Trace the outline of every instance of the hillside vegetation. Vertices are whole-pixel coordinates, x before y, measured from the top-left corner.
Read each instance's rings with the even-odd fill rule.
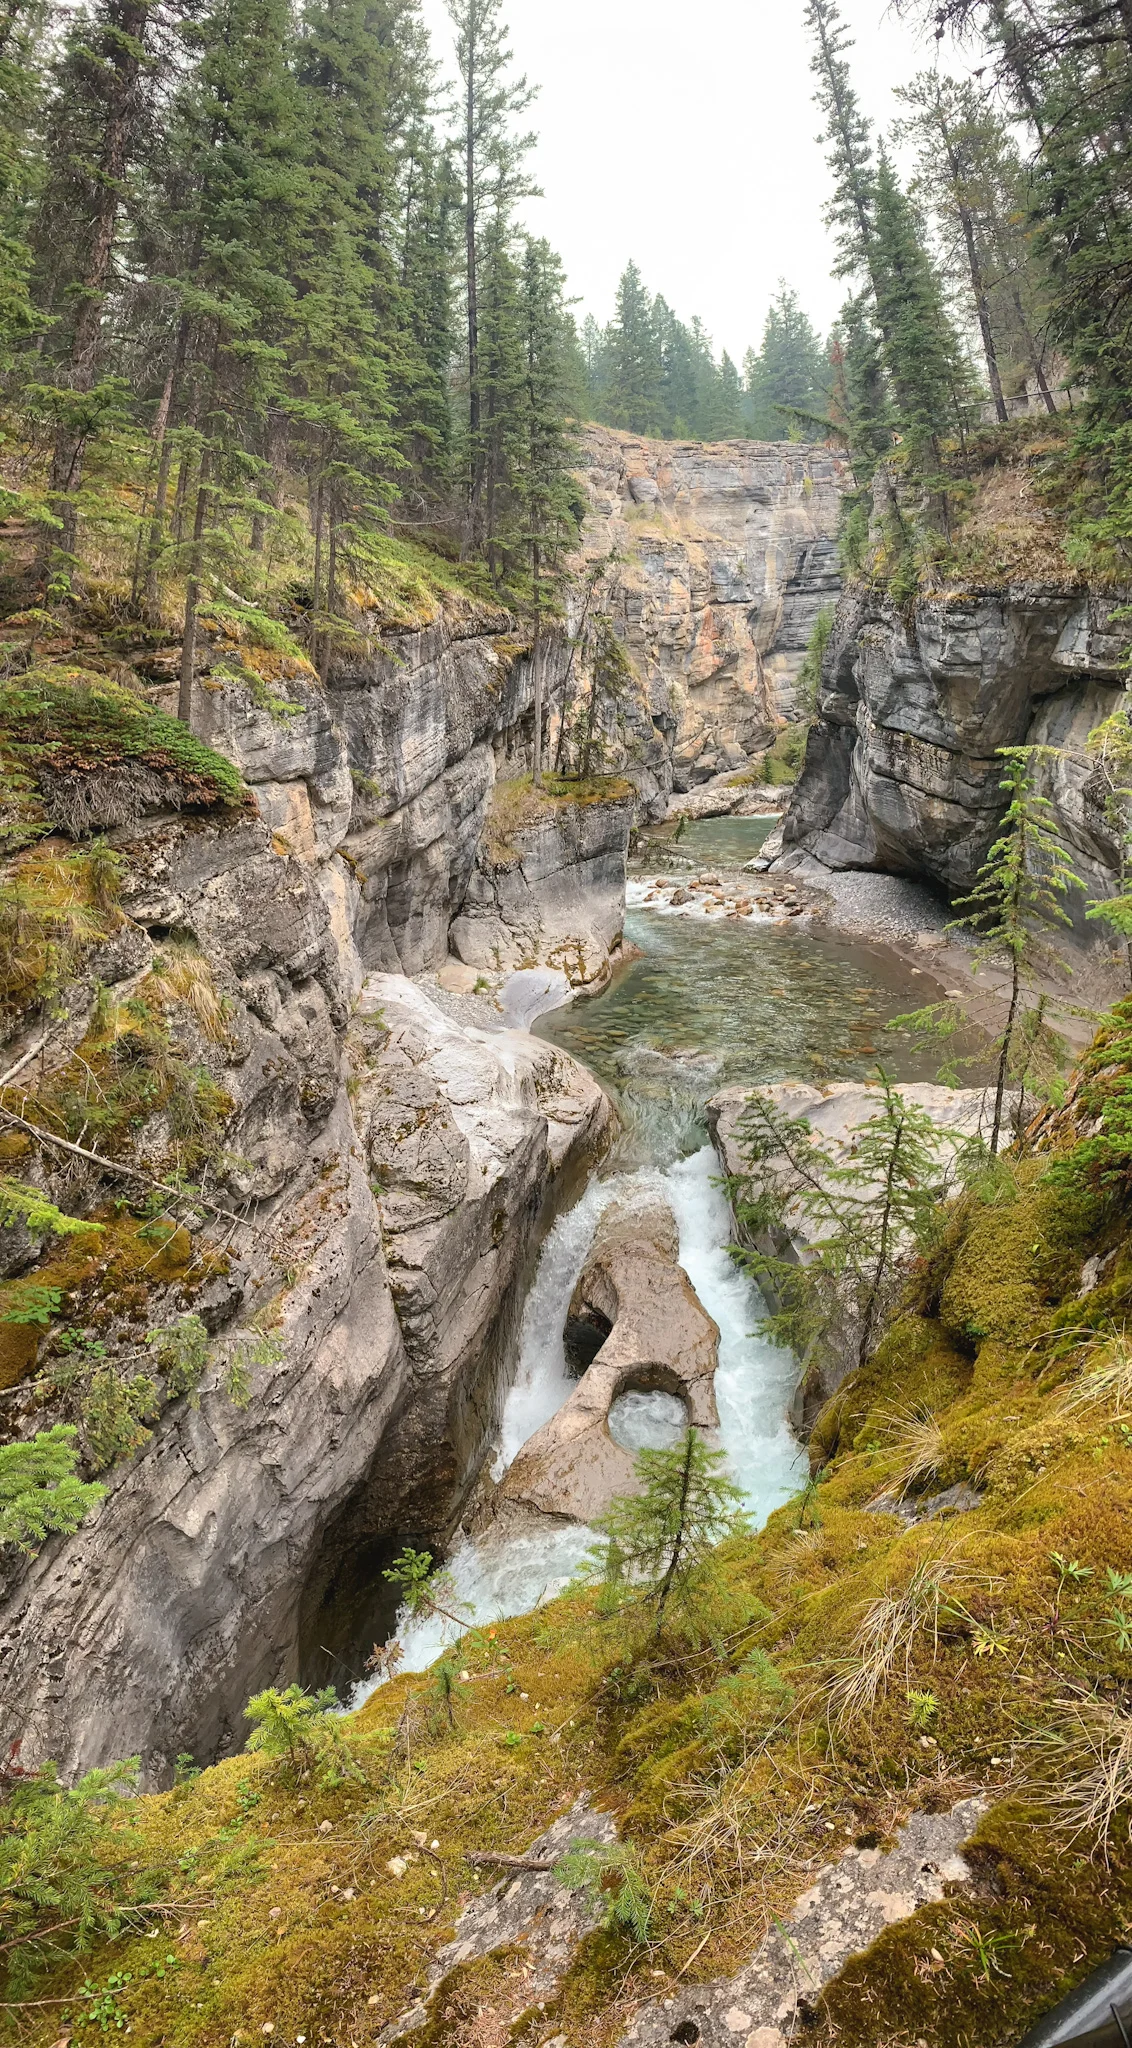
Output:
[[[948,2048],[1004,2045],[1127,1932],[1132,1896],[1129,1688],[1132,1684],[1132,1373],[1125,1330],[1132,1288],[1128,1233],[1132,1001],[1119,1006],[1024,1157],[1013,1155],[953,1204],[869,1362],[849,1379],[816,1423],[812,1482],[760,1532],[724,1543],[710,1603],[643,1642],[616,1592],[579,1588],[523,1620],[475,1629],[431,1675],[394,1677],[356,1716],[328,1721],[316,1702],[266,1696],[252,1706],[259,1749],[199,1773],[188,1758],[172,1793],[124,1801],[98,1780],[64,1796],[8,1763],[1,1884],[17,1936],[8,1953],[8,2012],[22,2039],[45,2043],[74,2028],[127,2025],[139,2043],[374,2041],[420,1986],[463,1901],[493,1879],[464,1861],[467,1850],[519,1852],[584,1789],[616,1814],[624,1851],[604,1891],[607,1923],[584,1942],[553,2007],[525,2009],[521,1955],[505,1950],[454,1974],[432,2007],[426,2042],[612,2043],[635,2001],[736,1967],[841,1846],[886,1844],[910,1809],[942,1810],[979,1787],[990,1803],[970,1850],[974,1885],[892,1928],[818,2000],[811,2039],[873,2047],[919,2039]],[[944,1516],[928,1510],[957,1485],[964,1505]]]

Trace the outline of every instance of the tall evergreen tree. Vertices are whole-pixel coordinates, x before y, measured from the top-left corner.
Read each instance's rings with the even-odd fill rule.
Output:
[[[941,437],[962,427],[970,415],[972,396],[969,367],[945,303],[942,281],[926,246],[923,230],[906,195],[902,192],[886,152],[881,151],[876,182],[873,257],[877,319],[898,422],[918,465],[929,463],[938,470]]]
[[[47,491],[48,517],[40,555],[44,571],[53,555],[67,572],[73,565],[85,448],[117,396],[102,380],[105,303],[114,283],[114,260],[123,211],[137,166],[155,88],[153,64],[155,21],[154,0],[95,0],[70,23],[54,68],[45,137],[46,175],[32,237],[36,263],[35,296],[50,324],[50,354],[58,381],[48,400],[56,422]]]
[[[796,294],[782,279],[766,316],[760,350],[748,352],[745,367],[746,398],[745,411],[747,430],[755,439],[780,440],[789,434],[791,409],[807,416],[824,414],[830,382],[828,356]]]
[[[635,262],[629,262],[619,281],[614,322],[609,333],[611,404],[613,423],[640,434],[657,434],[661,424],[659,394],[662,378],[662,358],[650,300]]]
[[[463,177],[464,273],[468,423],[468,465],[469,533],[475,535],[484,474],[484,456],[481,444],[483,396],[480,362],[480,237],[489,208],[493,223],[509,223],[517,200],[538,192],[525,171],[525,159],[535,139],[531,132],[515,133],[514,122],[527,110],[536,94],[524,78],[509,78],[512,55],[505,42],[506,30],[500,16],[501,0],[445,0],[456,34],[456,54],[460,80],[460,151]]]

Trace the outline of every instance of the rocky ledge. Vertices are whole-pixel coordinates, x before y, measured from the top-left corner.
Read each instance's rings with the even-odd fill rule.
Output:
[[[703,1430],[718,1426],[713,1387],[719,1334],[678,1262],[679,1246],[675,1219],[666,1202],[650,1200],[639,1203],[618,1200],[605,1211],[571,1301],[567,1331],[586,1331],[597,1348],[571,1397],[518,1453],[490,1503],[491,1517],[505,1529],[521,1528],[540,1518],[589,1522],[604,1512],[615,1496],[635,1491],[634,1457],[613,1439],[607,1427],[610,1407],[626,1391],[664,1391],[683,1401],[690,1422]]]

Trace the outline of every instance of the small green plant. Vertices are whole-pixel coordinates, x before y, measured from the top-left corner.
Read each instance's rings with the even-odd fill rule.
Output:
[[[439,1617],[453,1624],[462,1633],[468,1629],[472,1618],[472,1609],[460,1601],[449,1572],[436,1568],[431,1553],[406,1546],[383,1573],[383,1577],[398,1589],[402,1605],[411,1619],[429,1621]]]
[[[104,1229],[100,1223],[71,1216],[61,1211],[36,1188],[0,1175],[0,1229],[20,1224],[33,1236],[40,1237],[48,1234],[62,1236],[85,1233],[98,1234]]]
[[[1004,1976],[1009,1973],[1003,1968],[1002,1959],[1010,1950],[1019,1946],[1033,1930],[1014,1931],[1010,1930],[988,1931],[981,1928],[973,1920],[964,1920],[954,1923],[953,1932],[972,1958],[979,1979],[988,1985],[994,1975]]]
[[[331,1789],[348,1779],[364,1780],[364,1774],[343,1736],[334,1687],[328,1687],[312,1693],[295,1683],[282,1690],[270,1687],[250,1699],[244,1715],[253,1725],[247,1748],[275,1759],[282,1770],[295,1784],[310,1779]]]
[[[934,1693],[929,1690],[914,1690],[908,1690],[907,1697],[909,1706],[908,1723],[917,1732],[924,1732],[933,1724],[939,1709],[939,1702]]]
[[[146,1341],[152,1353],[155,1367],[163,1375],[167,1395],[172,1398],[187,1394],[193,1399],[209,1360],[208,1332],[201,1318],[193,1313],[181,1317],[172,1325],[151,1330]]]
[[[63,1290],[58,1287],[27,1281],[19,1283],[10,1297],[0,1321],[8,1325],[46,1327],[59,1312],[63,1297]]]
[[[1057,1576],[1059,1594],[1068,1584],[1078,1588],[1093,1575],[1092,1568],[1081,1565],[1079,1561],[1067,1558],[1057,1551],[1050,1553],[1050,1560]]]
[[[50,1533],[71,1534],[106,1495],[104,1485],[82,1482],[77,1476],[76,1427],[60,1423],[30,1439],[0,1446],[0,1545],[12,1545],[32,1557]]]
[[[460,1672],[458,1664],[448,1657],[442,1657],[432,1671],[430,1692],[435,1715],[453,1732],[456,1727],[456,1709],[466,1697],[466,1690],[460,1683]]]
[[[643,1874],[638,1853],[631,1845],[580,1840],[572,1844],[564,1857],[555,1865],[554,1876],[569,1891],[585,1891],[592,1905],[600,1909],[604,1927],[625,1933],[642,1946],[648,1940],[654,1912],[654,1900]]]

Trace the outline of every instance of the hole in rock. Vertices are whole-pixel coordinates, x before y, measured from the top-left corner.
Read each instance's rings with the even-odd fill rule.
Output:
[[[563,1344],[567,1370],[573,1377],[580,1377],[587,1369],[612,1331],[612,1323],[598,1311],[587,1307],[583,1314],[567,1316],[563,1332]]]
[[[679,2024],[669,2037],[672,2043],[687,2044],[687,2048],[691,2048],[701,2040],[701,2029],[695,2020],[687,2018]]]
[[[611,1405],[608,1416],[609,1433],[621,1447],[631,1453],[646,1449],[663,1449],[676,1445],[688,1427],[687,1405],[681,1397],[658,1389],[631,1389],[621,1393]]]
[[[334,1686],[343,1700],[366,1674],[365,1663],[375,1645],[383,1645],[393,1634],[401,1595],[382,1573],[406,1546],[436,1549],[418,1532],[355,1537],[350,1529],[331,1526],[324,1537],[321,1553],[307,1579],[300,1606],[299,1639],[299,1678],[304,1687]]]

